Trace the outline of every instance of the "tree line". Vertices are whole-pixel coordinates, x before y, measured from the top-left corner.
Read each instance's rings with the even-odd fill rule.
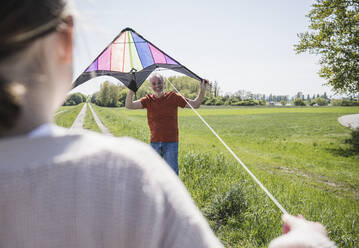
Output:
[[[217,81],[209,83],[202,105],[206,105],[219,106],[223,105],[228,106],[254,106],[275,105],[314,106],[325,106],[329,104],[340,106],[358,106],[359,104],[358,100],[354,99],[330,99],[326,93],[322,94],[314,94],[305,96],[302,92],[298,92],[295,96],[290,97],[289,95],[276,95],[270,94],[266,96],[265,94],[258,94],[243,90],[239,90],[233,93],[229,93],[221,94],[219,85]],[[90,96],[89,100],[96,105],[108,107],[124,107],[128,89],[125,85],[117,85],[106,81],[102,83],[99,91]],[[174,76],[166,78],[164,87],[166,91],[174,90],[173,86],[179,90],[183,96],[190,99],[194,99],[198,95],[199,89],[199,82],[186,76]],[[67,97],[64,105],[75,105],[86,101],[87,97],[80,93],[73,93]],[[147,94],[152,94],[152,91],[147,80],[144,83],[135,94],[135,98],[139,99],[143,97]]]
[[[217,82],[213,82],[209,84],[202,104],[207,105],[217,105],[246,106],[265,105],[266,101],[263,99],[257,99],[251,98],[243,99],[239,94],[227,95],[219,95],[219,87]],[[92,103],[100,106],[113,107],[121,107],[125,105],[125,101],[128,90],[124,85],[118,85],[105,81],[101,86],[100,90],[92,95],[90,99]],[[183,96],[190,99],[194,99],[198,95],[199,89],[199,82],[186,76],[170,76],[165,81],[164,90],[169,91],[174,90],[173,86],[178,89]],[[135,94],[135,99],[139,99],[148,94],[152,94],[152,91],[147,80],[144,83]],[[174,85],[172,86],[169,82],[170,82]]]

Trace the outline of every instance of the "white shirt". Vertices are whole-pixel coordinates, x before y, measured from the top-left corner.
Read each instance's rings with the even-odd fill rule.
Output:
[[[48,123],[35,129],[27,136],[0,139],[0,247],[55,248],[114,248],[123,247],[127,248],[186,247],[223,247],[220,243],[195,205],[183,184],[165,163],[148,145],[129,138],[115,138],[84,131],[82,134],[70,134],[67,130]],[[66,134],[61,136],[62,131]]]
[[[51,136],[49,137],[61,136],[66,134],[66,129],[58,126],[52,123],[44,123],[30,132],[28,135],[28,137],[32,138],[37,137],[46,137]]]

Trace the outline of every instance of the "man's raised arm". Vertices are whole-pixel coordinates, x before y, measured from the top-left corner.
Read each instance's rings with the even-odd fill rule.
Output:
[[[193,100],[188,100],[188,103],[194,108],[199,108],[204,98],[207,85],[208,84],[208,80],[205,80],[205,79],[201,81],[200,86],[200,90],[198,96]],[[184,107],[189,108],[190,108],[190,106],[188,104]]]
[[[126,98],[125,107],[128,109],[141,109],[143,108],[142,104],[140,100],[133,101],[134,93],[132,90],[129,90],[127,95]]]

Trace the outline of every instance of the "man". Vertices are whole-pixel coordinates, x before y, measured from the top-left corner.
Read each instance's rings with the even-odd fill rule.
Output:
[[[173,91],[169,92],[164,92],[164,78],[159,74],[155,74],[149,78],[150,87],[154,90],[152,95],[147,95],[139,100],[133,101],[134,92],[130,90],[129,91],[126,98],[126,108],[131,109],[138,109],[147,108],[147,116],[149,128],[151,133],[150,144],[157,152],[171,167],[178,176],[178,122],[177,117],[178,107],[185,108],[183,107],[190,108],[189,104],[195,108],[199,108],[205,94],[206,88],[207,80],[203,80],[200,84],[200,90],[198,95],[194,100],[186,99],[186,100],[178,94]]]

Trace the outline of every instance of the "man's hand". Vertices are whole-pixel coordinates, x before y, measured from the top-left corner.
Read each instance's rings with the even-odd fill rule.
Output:
[[[333,242],[327,237],[327,233],[325,228],[321,223],[308,221],[301,217],[295,217],[291,215],[283,215],[282,217],[284,224],[289,227],[289,232],[271,241],[269,248],[332,248],[336,247],[334,242]]]
[[[133,97],[135,93],[131,90],[129,89],[128,93],[126,97],[125,106],[128,109],[141,109],[143,108],[142,104],[140,100],[134,101],[133,102]]]
[[[208,82],[208,80],[204,79],[200,82],[200,89],[197,97],[193,100],[188,99],[188,103],[190,104],[186,104],[185,108],[190,108],[192,106],[194,108],[199,108],[202,101],[203,101],[206,89]]]
[[[207,79],[203,79],[200,83],[200,90],[201,92],[206,90],[206,88],[209,82]]]

